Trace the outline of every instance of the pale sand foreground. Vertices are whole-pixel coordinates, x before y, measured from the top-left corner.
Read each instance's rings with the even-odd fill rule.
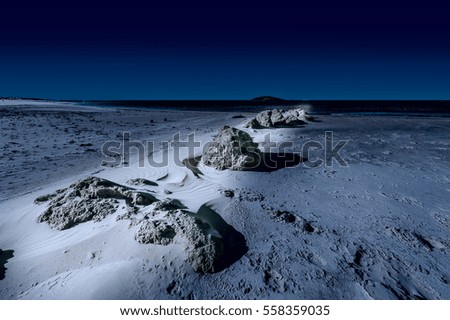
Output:
[[[243,129],[246,120],[231,118],[236,113],[180,112],[75,108],[66,111],[54,106],[33,106],[28,108],[0,107],[1,117],[2,176],[0,188],[0,249],[14,251],[5,264],[5,278],[0,281],[0,298],[5,299],[355,299],[450,299],[449,279],[450,177],[449,119],[326,116],[301,128],[262,130]],[[178,199],[193,213],[206,204],[246,238],[247,248],[245,254],[228,268],[213,274],[196,273],[187,262],[183,246],[177,243],[166,246],[140,244],[134,240],[136,226],[129,227],[129,221],[116,221],[116,217],[124,212],[124,205],[100,222],[87,222],[63,231],[54,230],[44,223],[37,223],[37,217],[46,209],[46,204],[33,204],[34,198],[55,191],[92,174],[124,185],[131,178],[144,178],[159,183],[145,188],[159,199],[169,198]],[[303,165],[271,172],[253,172],[219,171],[200,165],[201,177],[196,177],[190,169],[172,164],[161,168],[150,167],[138,168],[136,158],[129,168],[101,168],[100,145],[107,140],[117,140],[123,131],[129,131],[133,140],[170,141],[178,131],[183,139],[192,131],[202,143],[207,143],[224,123],[247,131],[264,148],[264,135],[270,131],[274,142],[295,141],[294,151],[300,151],[303,143],[310,140],[324,142],[324,131],[333,131],[335,140],[350,140],[341,153],[350,165],[308,168]],[[225,189],[234,190],[234,198],[224,196]],[[317,151],[311,157],[320,157],[323,152]],[[277,211],[286,211],[291,214],[277,215]]]

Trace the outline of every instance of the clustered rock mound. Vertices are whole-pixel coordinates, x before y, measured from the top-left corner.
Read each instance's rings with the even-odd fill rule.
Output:
[[[261,152],[258,148],[258,144],[254,142],[249,134],[241,130],[227,126],[224,126],[220,129],[218,134],[208,146],[204,152],[202,157],[202,161],[205,165],[213,167],[219,170],[231,169],[232,170],[243,170],[256,168],[260,163],[262,157]]]
[[[59,190],[54,194],[43,196],[36,199],[35,203],[51,200],[47,208],[38,218],[38,222],[47,222],[53,229],[62,230],[70,228],[80,223],[93,220],[98,221],[104,219],[107,215],[115,212],[118,206],[120,200],[125,200],[128,206],[143,205],[148,205],[158,200],[155,197],[148,193],[138,191],[115,183],[108,180],[95,177],[89,177],[71,185],[69,188]]]
[[[177,204],[170,200],[165,202],[163,206],[159,206],[154,208],[152,213],[157,216],[155,219],[141,221],[137,232],[135,238],[139,243],[168,245],[173,242],[184,243],[187,260],[195,271],[207,273],[214,272],[215,268],[223,254],[223,244],[221,235],[206,222],[199,218],[194,213],[178,208]]]
[[[280,109],[276,109],[263,111],[257,114],[255,118],[251,119],[246,125],[247,128],[266,128],[289,127],[296,126],[305,124],[309,121],[313,120],[313,117],[309,115],[301,108],[286,110]]]
[[[47,208],[38,218],[38,222],[47,222],[53,229],[62,230],[73,227],[80,223],[90,221],[100,221],[110,214],[115,213],[121,201],[127,205],[128,209],[126,213],[117,217],[117,220],[130,220],[130,226],[138,225],[138,229],[134,237],[139,243],[148,244],[167,245],[175,242],[184,245],[187,259],[195,271],[206,273],[215,272],[215,269],[223,254],[223,244],[221,235],[212,227],[193,213],[187,211],[180,201],[173,199],[159,200],[150,194],[117,184],[108,180],[96,177],[89,177],[71,185],[65,189],[58,190],[53,194],[42,196],[36,199],[34,203],[40,203],[50,201]]]

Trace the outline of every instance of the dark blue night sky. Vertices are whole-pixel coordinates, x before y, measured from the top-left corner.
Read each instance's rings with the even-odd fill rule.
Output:
[[[221,4],[217,2],[148,2],[125,1],[118,5],[109,2],[93,5],[80,2],[61,2],[57,5],[36,1],[32,4],[16,1],[11,1],[1,7],[0,32],[0,96],[34,97],[60,99],[247,99],[261,95],[271,95],[289,99],[450,99],[450,27],[449,10],[431,1],[419,5],[371,4],[362,1],[358,4],[336,1],[332,4],[321,1],[300,2],[272,1],[245,5],[228,1]]]

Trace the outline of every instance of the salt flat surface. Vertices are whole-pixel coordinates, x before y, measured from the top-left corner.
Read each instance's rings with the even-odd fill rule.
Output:
[[[448,119],[428,118],[321,116],[319,121],[297,128],[269,129],[244,129],[247,120],[231,118],[235,113],[180,112],[93,108],[83,107],[82,112],[72,105],[69,111],[62,106],[43,109],[28,107],[0,105],[1,124],[0,249],[15,251],[5,264],[5,278],[0,281],[0,298],[5,299],[378,299],[450,299],[449,278],[450,178],[449,139],[450,125]],[[91,174],[124,185],[131,179],[143,178],[158,184],[138,187],[160,199],[178,199],[194,214],[205,204],[245,237],[248,249],[239,260],[218,273],[202,274],[195,272],[187,262],[183,245],[176,242],[166,246],[138,243],[133,239],[137,227],[115,217],[124,213],[125,205],[121,203],[118,210],[99,222],[89,221],[63,231],[51,229],[46,223],[37,223],[37,217],[46,209],[46,203],[34,204],[36,197],[55,192]],[[324,143],[325,131],[333,131],[334,140],[349,140],[341,153],[349,166],[313,167],[300,166],[269,172],[218,171],[200,164],[202,175],[196,176],[190,169],[171,163],[159,169],[151,166],[139,167],[137,156],[133,155],[128,168],[102,168],[100,148],[104,142],[119,139],[124,131],[130,132],[133,140],[158,142],[171,140],[177,131],[183,139],[192,131],[203,144],[210,141],[224,123],[245,130],[264,148],[267,144],[264,136],[269,132],[274,142],[294,141],[290,151],[302,152],[302,143],[313,140]],[[154,157],[167,153],[171,159],[174,150],[155,150]],[[310,153],[310,160],[323,157],[323,149]],[[232,190],[235,197],[225,197],[223,190]]]

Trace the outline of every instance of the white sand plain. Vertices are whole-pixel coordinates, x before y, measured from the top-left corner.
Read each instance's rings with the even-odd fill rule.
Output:
[[[243,127],[253,114],[243,113],[246,118],[232,118],[238,113],[149,110],[133,110],[86,107],[51,102],[5,101],[0,104],[0,171],[0,250],[13,250],[13,256],[0,261],[6,269],[4,279],[0,281],[0,299],[450,299],[450,157],[450,121],[446,118],[428,118],[330,115],[319,117],[320,122],[313,122],[303,127],[253,130]],[[246,248],[235,244],[242,253],[236,261],[219,272],[204,274],[195,272],[186,260],[185,248],[180,241],[168,245],[140,244],[133,238],[138,227],[116,217],[126,212],[122,201],[118,209],[99,222],[88,221],[60,232],[36,220],[48,204],[35,204],[34,199],[93,175],[124,185],[132,178],[145,178],[159,185],[139,187],[159,199],[178,199],[194,214],[205,204],[245,238]],[[172,140],[175,133],[180,132],[182,140],[192,131],[202,144],[207,143],[224,123],[246,131],[264,148],[264,137],[269,131],[274,142],[294,141],[291,151],[301,152],[302,143],[313,140],[323,143],[325,131],[333,131],[335,140],[349,140],[341,152],[349,166],[319,166],[311,168],[301,165],[269,172],[218,171],[200,164],[198,168],[203,174],[198,177],[188,168],[170,163],[165,167],[139,166],[135,155],[128,167],[105,168],[100,166],[102,159],[100,148],[105,141],[119,140],[123,132],[130,132],[132,140],[161,142]],[[310,154],[311,159],[323,156],[323,149]],[[232,190],[235,197],[226,197],[223,190]],[[166,152],[171,155],[173,150],[152,153],[155,158]]]

